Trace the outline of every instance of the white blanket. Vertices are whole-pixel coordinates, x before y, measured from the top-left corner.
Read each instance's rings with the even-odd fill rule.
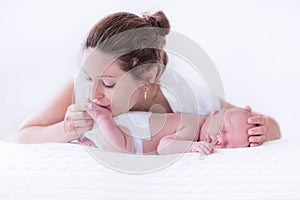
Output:
[[[119,172],[105,166],[96,160],[84,147],[74,144],[39,144],[23,145],[0,142],[0,200],[12,199],[21,200],[29,199],[47,200],[70,199],[74,200],[103,199],[137,200],[144,199],[181,199],[232,199],[265,199],[286,199],[300,199],[300,144],[295,140],[282,139],[277,141],[269,142],[259,147],[238,149],[223,149],[201,160],[196,153],[186,153],[178,160],[168,167],[151,173],[143,174],[131,174]],[[101,152],[103,156],[118,158],[120,163],[126,158],[140,161],[150,165],[160,156],[148,156],[149,160],[141,155],[117,154]]]

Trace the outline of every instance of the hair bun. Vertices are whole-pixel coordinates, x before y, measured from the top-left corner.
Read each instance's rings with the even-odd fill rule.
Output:
[[[152,27],[156,27],[163,28],[163,31],[159,31],[164,35],[167,35],[170,31],[170,25],[169,21],[166,16],[163,12],[164,11],[158,11],[151,15],[143,15],[143,16],[148,23],[151,24]]]

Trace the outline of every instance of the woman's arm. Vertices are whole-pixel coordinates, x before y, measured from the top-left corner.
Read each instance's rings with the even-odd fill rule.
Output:
[[[248,134],[250,135],[249,140],[251,146],[257,146],[262,144],[267,141],[274,140],[281,138],[281,136],[280,129],[278,124],[273,118],[255,112],[251,112],[256,116],[251,117],[248,119],[248,123],[252,124],[257,125],[257,126],[248,130]],[[235,106],[223,100],[221,100],[221,108],[228,108],[235,107]],[[250,109],[251,110],[249,106],[248,109]]]
[[[66,85],[51,103],[24,123],[19,130],[16,136],[16,142],[21,143],[33,143],[56,142],[69,142],[79,138],[80,134],[88,130],[92,127],[92,120],[87,114],[82,112],[82,110],[88,110],[83,106],[71,106],[73,97],[73,80],[70,80]],[[80,119],[76,121],[72,117],[83,118],[87,118],[84,121]],[[81,127],[79,128],[74,126],[78,123]],[[75,111],[78,111],[76,115],[75,117]],[[67,111],[69,111],[67,116],[66,113]]]

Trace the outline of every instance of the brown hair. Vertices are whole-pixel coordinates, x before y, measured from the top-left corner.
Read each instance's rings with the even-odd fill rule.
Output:
[[[156,78],[158,78],[163,72],[168,62],[168,58],[166,53],[163,49],[166,43],[166,36],[170,30],[170,22],[162,11],[158,11],[151,15],[138,16],[134,14],[126,12],[120,12],[109,15],[98,22],[90,31],[85,43],[85,48],[92,47],[96,47],[105,53],[112,54],[119,54],[118,59],[117,58],[122,70],[129,71],[138,79],[143,79],[143,73],[153,67],[157,67],[158,72]]]

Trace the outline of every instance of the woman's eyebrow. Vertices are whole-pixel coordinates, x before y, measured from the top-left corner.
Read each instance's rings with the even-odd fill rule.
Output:
[[[95,77],[99,78],[117,78],[115,76],[109,75],[102,75],[98,76]]]
[[[100,78],[117,78],[115,76],[107,75],[100,75],[99,77],[99,75],[95,77]],[[82,69],[82,70],[85,74],[89,76],[87,72],[86,71]]]

